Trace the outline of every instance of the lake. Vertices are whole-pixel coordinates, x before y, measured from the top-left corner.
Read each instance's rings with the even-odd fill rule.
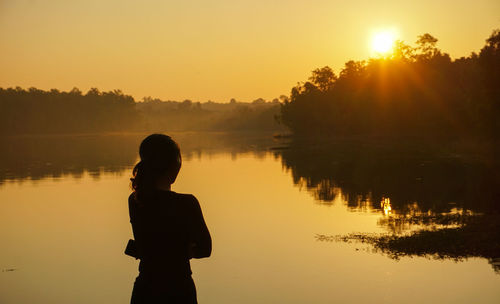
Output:
[[[213,238],[213,252],[211,258],[191,261],[199,303],[500,303],[500,287],[499,240],[490,236],[498,232],[474,230],[473,238],[490,237],[477,245],[454,248],[433,248],[442,241],[437,237],[422,255],[412,248],[377,247],[376,243],[339,240],[339,236],[354,234],[372,236],[388,234],[406,236],[422,228],[434,232],[443,227],[460,227],[482,214],[493,215],[498,209],[498,186],[500,180],[496,165],[479,157],[466,157],[458,153],[422,150],[417,146],[397,148],[357,142],[315,143],[255,134],[191,133],[172,133],[183,151],[183,165],[173,191],[196,194]],[[0,159],[0,303],[128,303],[139,262],[123,254],[126,243],[132,236],[128,215],[131,170],[138,157],[138,146],[144,134],[127,135],[75,136],[47,136],[4,139]]]

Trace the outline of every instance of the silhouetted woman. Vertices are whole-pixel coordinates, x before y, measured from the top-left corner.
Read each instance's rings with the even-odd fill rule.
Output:
[[[140,161],[133,170],[132,187],[134,191],[129,198],[129,210],[137,254],[140,259],[139,274],[135,281],[131,299],[131,303],[197,303],[195,286],[191,276],[190,258],[198,258],[209,257],[211,253],[211,238],[203,217],[199,202],[192,194],[182,194],[171,191],[171,186],[175,181],[181,166],[181,156],[179,146],[168,136],[160,134],[153,134],[143,140],[139,149]]]

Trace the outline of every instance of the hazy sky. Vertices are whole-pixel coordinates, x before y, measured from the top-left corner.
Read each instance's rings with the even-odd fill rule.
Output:
[[[338,73],[345,61],[366,59],[371,55],[370,38],[377,29],[396,28],[402,40],[413,44],[417,35],[428,32],[439,39],[438,46],[453,57],[465,56],[480,49],[494,28],[500,28],[500,0],[445,0],[395,1],[327,0],[255,0],[249,1],[227,0],[184,0],[180,1],[140,0],[0,0],[0,87],[16,86],[68,90],[76,86],[85,91],[94,86],[102,90],[120,89],[138,99],[148,96],[174,100],[191,99],[197,101],[213,100],[226,102],[233,97],[246,102],[261,97],[269,99],[288,93],[296,82],[305,80],[314,68],[330,65]]]

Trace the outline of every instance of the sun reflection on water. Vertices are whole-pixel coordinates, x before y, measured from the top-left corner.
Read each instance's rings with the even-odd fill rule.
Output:
[[[384,215],[392,215],[392,210],[391,203],[389,198],[382,198],[381,203],[381,209],[383,209]]]

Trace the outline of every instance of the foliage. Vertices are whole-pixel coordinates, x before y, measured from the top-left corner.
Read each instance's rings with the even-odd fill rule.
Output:
[[[76,88],[68,92],[61,92],[57,90],[44,91],[34,88],[25,90],[18,87],[5,89],[0,88],[0,134],[53,133],[64,133],[135,130],[139,125],[140,120],[136,113],[134,99],[118,90],[107,92],[102,92],[94,88],[84,94]]]
[[[250,103],[240,102],[233,99],[228,103],[217,103],[210,101],[202,103],[186,100],[181,103],[173,101],[165,101],[146,99],[142,102],[137,103],[137,108],[145,120],[147,129],[153,131],[159,130],[182,131],[280,131],[280,126],[276,122],[274,117],[278,115],[280,111],[279,100],[269,101],[259,98]]]
[[[130,96],[124,94],[120,91],[102,92],[94,88],[84,94],[76,88],[68,92],[62,92],[54,89],[47,91],[31,88],[27,90],[18,87],[5,89],[0,88],[0,135],[39,134],[62,134],[138,131],[151,131],[155,132],[176,131],[277,131],[281,128],[275,118],[280,112],[279,100],[267,101],[261,98],[257,99],[251,103],[238,102],[234,99],[229,103],[217,103],[210,101],[204,103],[185,100],[181,102],[171,101],[163,101],[146,96],[142,102],[137,102]]]
[[[436,46],[438,39],[429,34],[420,35],[414,48],[401,41],[396,41],[392,55],[363,61],[348,61],[337,78],[329,66],[314,70],[309,80],[292,88],[289,100],[282,105],[280,119],[294,134],[343,136],[341,135],[384,136],[394,137],[411,136],[449,138],[467,137],[496,139],[500,131],[500,123],[497,118],[500,114],[500,31],[496,30],[488,39],[478,55],[473,53],[468,57],[452,60],[449,55],[440,51]]]

